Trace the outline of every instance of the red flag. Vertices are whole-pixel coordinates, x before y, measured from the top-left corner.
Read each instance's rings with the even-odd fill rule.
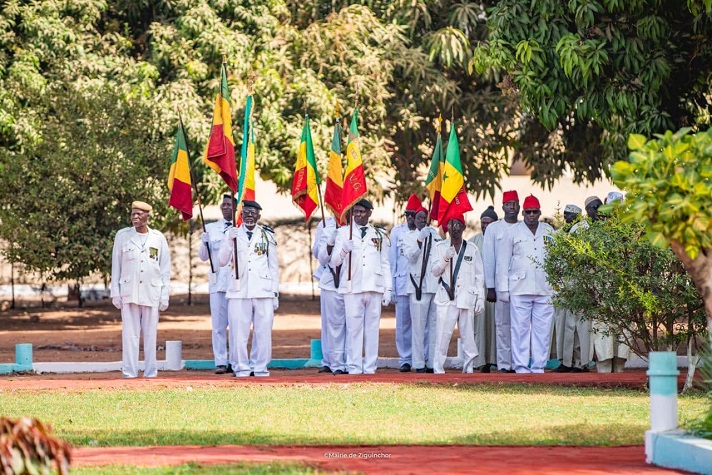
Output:
[[[345,213],[367,194],[367,189],[363,165],[358,143],[358,109],[356,109],[353,115],[350,127],[346,154],[347,158],[342,197],[342,222]]]
[[[229,92],[225,62],[221,67],[221,83],[220,90],[216,96],[211,133],[203,160],[205,164],[218,173],[233,192],[237,192],[237,175],[234,146],[231,123],[230,97]]]

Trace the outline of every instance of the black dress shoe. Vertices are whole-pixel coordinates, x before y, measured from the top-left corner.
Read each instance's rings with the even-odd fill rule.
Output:
[[[251,371],[249,375],[250,377],[254,377],[255,375],[254,371]]]
[[[330,368],[327,366],[322,366],[318,371],[318,373],[330,373],[332,372]]]
[[[402,372],[410,372],[411,370],[411,365],[407,363],[403,363],[405,364],[401,365],[399,371]]]
[[[499,369],[498,372],[501,373],[516,373],[516,371],[512,369]]]
[[[228,369],[226,365],[218,365],[216,368],[215,374],[224,374],[228,373]]]
[[[417,373],[426,373],[426,368],[418,368],[414,371]]]
[[[491,368],[489,364],[485,364],[480,370],[480,373],[489,373],[491,372]]]
[[[572,367],[570,371],[570,372],[574,373],[589,372],[589,371],[588,367],[584,367],[586,366],[582,367]]]
[[[575,369],[562,364],[553,370],[553,372],[558,373],[579,372],[573,370]]]
[[[431,374],[435,373],[433,368],[426,367],[426,368],[425,372]]]
[[[333,372],[333,375],[339,375],[348,374],[345,371],[338,369]]]

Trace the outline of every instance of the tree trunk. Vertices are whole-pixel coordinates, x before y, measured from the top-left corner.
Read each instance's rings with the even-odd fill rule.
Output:
[[[705,308],[707,322],[708,338],[712,344],[712,260],[710,256],[712,249],[702,249],[697,257],[693,259],[687,254],[683,245],[676,241],[671,241],[671,245],[672,249],[681,261],[690,276],[703,299]]]

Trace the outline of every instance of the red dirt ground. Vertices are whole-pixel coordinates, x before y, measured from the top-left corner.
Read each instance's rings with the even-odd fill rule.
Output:
[[[73,466],[117,464],[142,465],[175,465],[191,462],[206,464],[249,462],[298,462],[326,471],[402,474],[416,473],[559,474],[599,474],[682,473],[646,465],[643,446],[613,447],[502,447],[465,446],[252,446],[182,447],[150,447],[76,448],[73,455]],[[63,375],[52,374],[0,376],[0,390],[92,389],[139,389],[193,386],[226,386],[238,384],[280,385],[343,382],[401,383],[419,381],[452,385],[486,383],[535,383],[644,389],[647,379],[644,371],[609,374],[586,373],[570,374],[546,373],[542,375],[490,374],[462,374],[453,370],[444,375],[401,373],[392,369],[380,369],[376,375],[333,376],[329,374],[317,374],[315,369],[271,370],[272,377],[239,379],[215,375],[210,371],[159,372],[159,378],[124,380],[118,372]],[[52,309],[29,308],[0,313],[0,363],[14,362],[14,343],[33,343],[35,362],[64,361],[120,361],[120,317],[113,307],[104,303],[81,309],[67,307]],[[319,337],[318,302],[307,298],[284,299],[275,320],[273,358],[308,358],[310,339]],[[182,340],[184,359],[212,359],[210,348],[210,323],[207,305],[204,301],[193,306],[173,305],[160,319],[158,341]],[[380,356],[395,357],[393,307],[385,310],[381,325]],[[455,353],[454,336],[450,354]],[[165,357],[159,349],[158,359]]]

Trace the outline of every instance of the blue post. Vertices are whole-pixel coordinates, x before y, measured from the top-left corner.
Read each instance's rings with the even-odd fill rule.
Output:
[[[649,357],[649,367],[648,371],[650,392],[650,414],[651,428],[645,435],[646,460],[650,463],[653,459],[654,443],[653,444],[654,435],[661,432],[676,430],[678,417],[677,404],[677,378],[679,374],[677,367],[677,356],[675,352],[650,352]]]
[[[21,344],[16,344],[16,366],[15,371],[32,371],[33,367],[33,353],[32,344],[26,343]]]
[[[320,361],[323,359],[323,355],[321,343],[321,339],[312,339],[310,349],[310,360],[316,360]]]

